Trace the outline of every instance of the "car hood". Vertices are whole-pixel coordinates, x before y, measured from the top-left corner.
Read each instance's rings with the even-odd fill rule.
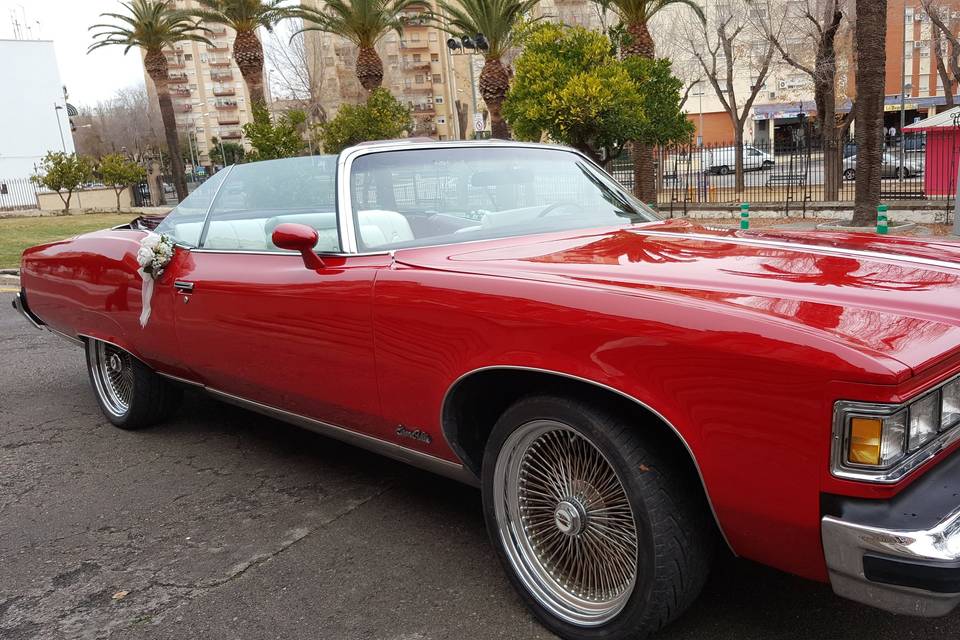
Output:
[[[960,350],[960,243],[927,241],[911,238],[883,238],[868,234],[730,230],[705,227],[682,221],[665,221],[619,228],[576,232],[397,251],[396,262],[412,266],[536,280],[571,285],[597,287],[690,303],[695,306],[714,305],[764,320],[815,332],[871,355],[895,359],[916,374]]]

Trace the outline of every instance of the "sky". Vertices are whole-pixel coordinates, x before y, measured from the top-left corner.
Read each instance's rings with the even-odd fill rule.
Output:
[[[139,51],[135,48],[124,56],[122,47],[105,47],[87,55],[86,50],[92,41],[88,26],[102,21],[98,16],[104,12],[117,12],[121,7],[119,0],[0,0],[0,39],[14,39],[13,20],[19,21],[23,39],[41,39],[54,41],[61,80],[68,88],[70,102],[75,105],[95,105],[98,101],[110,99],[118,89],[145,83]]]

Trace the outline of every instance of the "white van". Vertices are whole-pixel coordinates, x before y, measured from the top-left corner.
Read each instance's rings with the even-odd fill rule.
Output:
[[[734,172],[736,164],[736,146],[714,148],[707,152],[708,171],[721,175],[727,175]],[[754,170],[769,169],[774,166],[775,160],[773,155],[762,151],[750,145],[744,145],[743,160],[743,170]]]

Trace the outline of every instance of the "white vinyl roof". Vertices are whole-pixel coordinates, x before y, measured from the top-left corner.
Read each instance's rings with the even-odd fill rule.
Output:
[[[953,128],[960,122],[960,107],[955,107],[948,110],[906,126],[903,131],[924,131],[932,129]]]

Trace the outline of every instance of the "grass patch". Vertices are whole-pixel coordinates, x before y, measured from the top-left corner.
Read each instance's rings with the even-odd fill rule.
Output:
[[[63,216],[10,218],[0,219],[0,268],[19,268],[20,256],[24,249],[39,244],[63,239],[87,232],[105,229],[129,222],[137,216],[133,212],[122,214],[88,214]]]

